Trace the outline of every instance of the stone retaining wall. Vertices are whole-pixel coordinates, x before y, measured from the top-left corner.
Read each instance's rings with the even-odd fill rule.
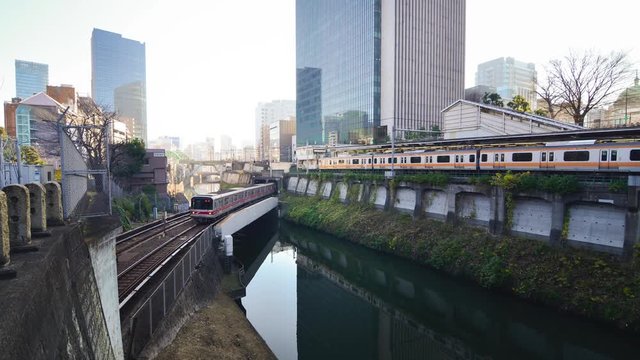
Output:
[[[619,194],[611,193],[607,189],[595,188],[579,193],[564,196],[544,193],[513,194],[511,202],[506,200],[505,190],[496,187],[454,184],[438,187],[419,184],[401,183],[392,189],[388,180],[382,183],[333,181],[320,182],[301,177],[289,177],[287,189],[290,193],[330,198],[334,191],[338,192],[335,196],[343,202],[356,201],[369,203],[380,209],[395,210],[454,223],[461,222],[485,228],[493,234],[510,234],[555,243],[565,239],[569,244],[617,254],[630,254],[640,235],[638,207],[640,196],[640,179],[630,176],[628,193]]]

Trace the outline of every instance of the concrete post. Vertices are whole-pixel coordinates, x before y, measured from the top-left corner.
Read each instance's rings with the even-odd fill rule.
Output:
[[[446,223],[456,223],[457,221],[456,205],[457,193],[459,192],[450,185],[446,188],[447,204]]]
[[[47,230],[46,215],[46,194],[44,186],[38,183],[30,183],[25,185],[29,191],[30,205],[31,227],[32,233],[37,232],[44,232]]]
[[[3,189],[7,197],[8,212],[9,220],[9,234],[11,242],[11,247],[17,247],[29,245],[31,242],[31,228],[30,203],[29,190],[23,185],[16,184],[7,186]]]
[[[640,238],[640,214],[636,208],[634,212],[630,209],[627,209],[625,220],[625,228],[623,248],[623,257],[626,259],[631,259],[633,255],[634,251],[634,246],[638,241],[639,236]]]
[[[47,226],[53,226],[64,225],[63,217],[62,198],[62,194],[60,184],[56,182],[48,182],[44,184],[46,192],[46,218]]]
[[[229,274],[231,271],[231,263],[233,256],[233,239],[232,235],[224,235],[223,237],[225,249],[225,255],[224,268],[226,274]]]
[[[414,185],[413,187],[415,194],[415,204],[413,213],[413,217],[415,218],[419,218],[423,216],[424,215],[423,206],[423,199],[424,187],[420,185]]]
[[[0,190],[0,268],[4,266],[9,264],[10,260],[10,243],[9,230],[8,219],[7,198],[6,194]]]
[[[371,189],[373,185],[372,183],[364,183],[363,181],[362,186],[363,186],[362,191],[362,197],[361,202],[368,204],[370,203],[371,195]]]
[[[505,228],[506,211],[505,200],[505,189],[495,186],[491,187],[490,200],[490,210],[489,229],[490,233],[495,235],[502,234],[507,234],[511,231],[510,227],[509,229]]]
[[[393,207],[395,199],[395,188],[391,188],[390,183],[389,181],[386,181],[384,187],[385,185],[386,193],[386,197],[384,206],[384,210],[387,211],[394,208]]]
[[[557,245],[561,241],[564,223],[565,211],[566,206],[563,197],[560,195],[554,195],[552,202],[552,211],[551,228],[549,238],[550,244]]]

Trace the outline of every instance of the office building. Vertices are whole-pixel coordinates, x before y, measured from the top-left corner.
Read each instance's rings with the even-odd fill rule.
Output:
[[[295,115],[296,111],[296,102],[292,100],[276,100],[266,103],[260,103],[256,106],[255,115],[255,124],[256,138],[255,145],[257,160],[268,160],[269,144],[269,127],[274,121],[282,120]]]
[[[293,156],[292,137],[295,137],[296,131],[296,124],[295,117],[291,117],[288,119],[275,121],[269,126],[270,152],[270,156],[268,160],[271,162],[293,162]]]
[[[48,84],[48,65],[34,62],[19,60],[15,60],[16,97],[23,99],[23,100],[39,92],[45,92]]]
[[[93,29],[91,42],[92,56],[92,96],[97,104],[107,109],[116,111],[121,120],[129,119],[134,123],[129,127],[133,136],[147,142],[146,77],[146,55],[145,44],[137,41],[124,38],[119,34],[98,29]]]
[[[296,0],[297,140],[298,145],[326,144],[330,137],[340,143],[361,143],[366,144],[383,141],[393,130],[428,129],[442,124],[441,110],[464,96],[465,0],[366,0],[355,2],[335,0],[320,1],[310,0]]]
[[[536,81],[537,74],[535,68],[535,64],[522,62],[510,57],[503,57],[479,64],[476,74],[476,86],[482,85],[493,87],[502,98],[505,105],[517,95],[524,97],[534,110],[536,107]]]

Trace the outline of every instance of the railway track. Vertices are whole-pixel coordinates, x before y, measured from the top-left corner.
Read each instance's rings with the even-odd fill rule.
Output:
[[[210,225],[208,224],[199,224],[187,221],[181,224],[189,223],[188,225],[178,229],[178,225],[174,226],[173,231],[164,237],[157,236],[149,236],[157,241],[147,241],[148,246],[134,246],[122,251],[118,257],[118,289],[119,299],[121,306],[147,283],[153,275],[176,254],[181,250]],[[128,256],[122,256],[128,252],[134,252]]]
[[[169,230],[179,225],[190,221],[189,212],[183,212],[167,217],[165,225],[163,220],[158,220],[134,229],[119,235],[116,238],[116,254],[119,254],[167,230]]]

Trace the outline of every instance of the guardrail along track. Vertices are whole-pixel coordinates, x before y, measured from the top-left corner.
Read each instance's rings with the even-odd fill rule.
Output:
[[[175,234],[166,236],[165,238],[158,238],[158,242],[154,244],[154,248],[148,251],[142,250],[138,252],[138,257],[133,258],[129,261],[118,261],[118,287],[119,301],[122,303],[128,296],[141,288],[152,275],[160,269],[174,254],[179,252],[185,245],[198,236],[206,229],[209,224],[192,224],[185,229]]]

